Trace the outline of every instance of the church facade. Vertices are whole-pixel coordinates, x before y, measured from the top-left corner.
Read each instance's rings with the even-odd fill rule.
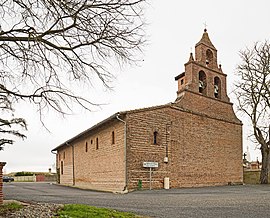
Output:
[[[135,110],[119,112],[56,147],[52,152],[57,152],[56,161],[60,184],[90,189],[119,192],[135,190],[139,187],[147,190],[150,186],[154,189],[164,187],[164,177],[171,188],[239,184],[243,183],[242,154],[242,123],[235,115],[232,105],[227,95],[226,86],[226,74],[222,72],[221,66],[217,64],[217,51],[209,38],[207,31],[205,30],[200,41],[195,45],[195,56],[191,53],[184,72],[175,77],[178,84],[177,98],[174,103]],[[150,179],[149,166],[152,166]]]

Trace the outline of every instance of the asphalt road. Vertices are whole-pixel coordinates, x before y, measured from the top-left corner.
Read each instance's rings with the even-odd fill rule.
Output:
[[[117,210],[133,212],[142,215],[146,215],[152,217],[165,218],[208,217],[206,218],[216,217],[235,217],[239,218],[243,217],[248,218],[261,217],[259,218],[270,217],[270,185],[254,185],[232,186],[215,187],[193,188],[174,189],[166,190],[155,190],[137,191],[127,194],[118,194],[90,191],[44,183],[5,183],[3,188],[4,194],[4,199],[10,199],[29,202],[46,202],[66,204],[74,203],[91,205],[99,207],[113,208]]]

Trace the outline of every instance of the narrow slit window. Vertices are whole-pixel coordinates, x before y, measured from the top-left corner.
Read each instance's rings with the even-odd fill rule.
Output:
[[[97,137],[96,139],[96,150],[100,149],[99,148],[99,141]]]
[[[62,176],[63,174],[63,161],[61,161],[60,169],[61,173]]]
[[[115,144],[115,132],[113,130],[111,136],[112,141],[112,145]]]
[[[153,136],[153,144],[157,145],[155,144],[157,144],[157,140],[158,132],[156,131],[154,131]]]
[[[88,142],[86,142],[85,145],[85,152],[88,152]]]

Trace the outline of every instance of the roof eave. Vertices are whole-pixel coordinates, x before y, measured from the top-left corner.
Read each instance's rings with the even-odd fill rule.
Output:
[[[169,106],[172,104],[170,103],[167,104],[150,107],[137,109],[133,110],[118,112],[114,114],[106,119],[100,122],[86,130],[82,132],[70,139],[61,144],[55,148],[50,151],[52,152],[56,151],[65,146],[71,145],[70,144],[78,139],[83,136],[89,134],[89,132],[94,130],[104,124],[110,121],[115,118],[117,119],[117,116],[124,115],[132,113],[135,113],[141,111],[152,109]]]
[[[125,114],[126,114],[125,110],[124,112],[118,112],[107,118],[98,123],[82,132],[68,140],[51,150],[51,152],[59,150],[60,148],[66,146],[75,141],[81,137],[88,134],[89,132],[94,130],[104,124],[114,119],[118,116]]]
[[[185,72],[182,73],[175,77],[175,81],[176,81],[185,76]]]

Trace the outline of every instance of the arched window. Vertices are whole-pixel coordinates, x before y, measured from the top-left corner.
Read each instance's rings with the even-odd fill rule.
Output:
[[[206,73],[205,75],[204,71],[200,71],[199,74],[199,92],[205,95],[206,95],[206,85],[207,87],[206,78]]]
[[[206,65],[208,65],[212,63],[213,59],[213,54],[211,50],[209,49],[207,49],[206,54]]]
[[[158,132],[156,131],[154,131],[153,136],[153,144],[157,145],[155,144],[157,144],[157,140]]]
[[[221,89],[221,82],[219,78],[217,77],[215,77],[214,80],[214,94],[215,98],[216,98],[220,99],[221,97],[221,93],[220,95]]]

